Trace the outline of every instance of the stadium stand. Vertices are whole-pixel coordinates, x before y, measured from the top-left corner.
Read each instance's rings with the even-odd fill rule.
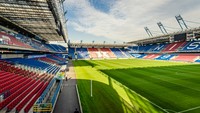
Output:
[[[192,62],[196,61],[199,57],[199,54],[179,54],[172,59],[170,60],[179,61],[185,61]]]
[[[87,59],[91,58],[98,59],[108,59],[112,58],[110,59],[117,58],[130,58],[133,56],[131,55],[130,55],[129,51],[131,51],[131,49],[117,48],[102,48],[104,47],[100,48],[75,48],[77,49],[69,47],[69,55],[72,56],[72,59],[75,59],[75,55],[76,57],[75,52],[77,55],[77,59]]]
[[[198,52],[200,48],[200,42],[199,40],[195,40],[197,41],[178,42],[167,44],[168,43],[159,44],[155,44],[143,46],[137,46],[129,47],[130,51],[129,51],[132,56],[136,58],[152,59],[159,60],[169,60],[178,61],[195,62],[199,62],[198,57],[199,59],[199,54],[197,53],[188,53],[191,52]],[[187,53],[179,53],[181,52],[189,52]],[[177,53],[172,53],[172,52],[176,52]],[[159,53],[160,54],[155,54],[155,53]],[[148,53],[148,54],[144,54],[144,53]],[[150,52],[152,54],[149,54]],[[168,53],[170,54],[167,54]]]
[[[179,49],[185,45],[187,43],[185,42],[176,42],[174,43],[168,44],[163,50],[162,52],[171,52],[178,51],[178,49]]]
[[[29,92],[35,88],[35,85],[41,82],[39,81],[36,82],[36,81],[35,77],[39,75],[38,74],[28,71],[26,71],[16,67],[13,65],[4,61],[1,61],[0,66],[1,66],[0,68],[2,71],[0,72],[6,73],[3,71],[9,71],[3,76],[10,76],[8,77],[2,77],[1,80],[1,88],[0,94],[2,94],[2,93],[7,96],[4,96],[4,100],[0,103],[0,109],[4,108],[6,105],[7,111],[13,110],[12,109],[25,97],[29,94]],[[41,79],[43,78],[38,78]]]
[[[66,52],[66,48],[60,45],[52,44],[45,44],[47,48],[48,48],[53,51],[60,52]]]
[[[116,57],[112,51],[108,48],[100,48],[101,53],[102,53],[104,58],[116,58]]]
[[[156,44],[141,46],[136,46],[130,47],[130,51],[131,53],[144,52],[150,52],[154,53],[159,52],[165,48],[166,44],[167,43],[162,43],[164,44]]]
[[[44,100],[50,89],[55,85],[56,81],[56,79],[52,79],[45,90],[39,98],[36,103],[42,103]]]
[[[32,39],[21,34],[11,33],[9,34],[5,31],[1,32],[0,33],[0,44],[2,44],[16,46],[27,48],[31,48],[31,49],[33,48],[37,50],[44,51],[62,52],[67,52],[65,47],[60,45],[52,44],[46,44],[41,42],[34,39]]]
[[[21,42],[19,40],[12,36],[8,34],[1,32],[0,33],[0,44],[2,44],[14,46],[18,46],[28,48],[32,48],[32,47]]]
[[[42,44],[39,42],[32,40],[34,41],[31,41],[30,45],[34,48],[38,50],[45,51],[51,51],[45,47],[44,44]]]
[[[66,52],[66,48],[60,45],[52,44],[44,44],[38,41],[31,39],[28,37],[26,37],[20,34],[16,34],[12,36],[12,35],[2,32],[0,32],[0,44],[10,45],[13,46],[17,46],[27,48],[31,48],[31,49],[33,48],[37,50],[43,51],[47,51],[62,52]]]
[[[150,51],[151,52],[155,53],[159,52],[163,50],[167,44],[165,43],[163,44],[154,44],[156,45],[152,47]]]
[[[76,51],[77,51],[78,59],[88,59],[89,58],[89,54],[87,48],[77,48]]]
[[[200,57],[194,62],[196,62],[200,63]]]
[[[139,53],[139,46],[133,46],[131,47],[127,47],[129,48],[129,52],[132,53]]]
[[[194,51],[198,52],[200,49],[200,41],[199,40],[197,41],[193,41],[187,42],[187,44],[181,49],[179,50],[181,51],[190,52]]]
[[[146,52],[150,50],[154,45],[145,45],[147,46],[142,46],[138,47],[141,48],[139,50],[143,52]]]
[[[154,59],[160,56],[159,54],[149,54],[143,57],[145,59]]]
[[[146,56],[146,54],[140,54],[134,53],[130,53],[133,57],[138,58],[142,58]]]
[[[21,65],[29,66],[35,68],[39,68],[43,70],[48,69],[46,68],[50,67],[50,65],[46,63],[39,61],[35,59],[31,59],[17,58],[13,58],[11,59],[7,59],[5,60],[10,61],[16,64],[23,64]]]
[[[56,100],[59,93],[61,89],[62,85],[62,81],[61,80],[57,82],[60,82],[58,83],[56,88],[55,91],[52,92],[54,92],[53,95],[53,96],[50,101],[51,102],[53,106],[55,106]]]
[[[55,55],[47,55],[46,57],[56,61],[58,63],[56,64],[63,65],[67,64],[65,59],[57,56]]]
[[[28,112],[35,102],[45,89],[46,93],[48,92],[46,88],[48,84],[49,84],[49,88],[56,79],[54,78],[53,80],[53,76],[59,71],[60,67],[60,66],[54,64],[58,61],[64,60],[64,59],[54,55],[50,55],[55,59],[52,59],[44,57],[35,59],[36,58],[29,59],[19,58],[15,58],[3,60],[0,61],[0,90],[0,94],[3,94],[4,99],[0,104],[0,109],[3,109],[5,106],[8,112],[16,108],[16,112],[20,112],[24,107],[24,112]],[[55,99],[57,95],[60,90],[60,85],[62,84],[59,84],[59,89],[56,90],[55,95],[52,101],[54,103],[55,103]],[[42,69],[40,71],[47,69],[47,73],[37,73],[38,69]],[[36,69],[33,69],[31,72],[31,67]],[[24,69],[23,67],[18,65],[23,65]],[[51,81],[51,84],[48,83]]]
[[[95,58],[93,59],[99,58],[103,58],[103,56],[99,50],[97,49],[99,48],[88,48],[88,51],[90,55],[90,58]]]
[[[160,55],[160,56],[155,59],[157,60],[168,60],[172,59],[175,55],[173,54],[164,54]]]
[[[119,48],[110,48],[110,49],[117,57],[118,58],[126,58],[126,54],[125,56]]]
[[[124,56],[125,54],[127,58],[128,58],[132,57],[129,52],[129,49],[120,48],[120,49],[122,52],[123,54],[124,52]]]
[[[73,59],[75,59],[75,48],[70,48],[69,46],[68,52],[69,54],[72,58]]]

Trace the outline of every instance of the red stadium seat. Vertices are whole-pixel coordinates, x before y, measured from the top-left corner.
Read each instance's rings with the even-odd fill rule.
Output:
[[[182,47],[187,43],[185,42],[175,42],[177,43],[172,43],[166,46],[164,50],[161,52],[173,52],[178,50],[178,48]]]
[[[110,58],[116,58],[115,54],[108,48],[100,48],[101,52],[105,52],[109,57]]]
[[[172,60],[179,61],[184,61],[193,62],[199,58],[200,54],[179,54],[179,55],[172,59]]]

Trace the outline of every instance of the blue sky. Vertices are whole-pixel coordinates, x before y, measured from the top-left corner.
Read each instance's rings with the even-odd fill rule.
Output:
[[[121,43],[145,38],[149,38],[144,29],[145,25],[149,28],[154,36],[160,35],[162,34],[158,27],[156,23],[160,21],[162,22],[164,26],[168,26],[167,31],[172,32],[181,30],[179,26],[174,17],[176,15],[181,14],[184,19],[189,21],[200,22],[200,0],[151,0],[151,2],[148,0],[65,0],[64,5],[65,3],[65,8],[68,12],[66,18],[68,18],[68,22],[67,25],[69,38],[71,42],[80,42],[81,39],[84,42],[90,42],[94,41],[97,43],[103,43],[104,40],[107,43],[114,43],[114,41]],[[199,27],[200,24],[196,24],[187,22],[185,23],[190,27],[188,28]],[[172,27],[176,29],[168,28]]]

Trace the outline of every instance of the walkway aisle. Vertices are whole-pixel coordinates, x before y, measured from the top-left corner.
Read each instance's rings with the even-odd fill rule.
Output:
[[[74,69],[72,62],[73,61],[69,61],[68,68],[69,66],[69,71],[67,72],[68,80],[69,81],[63,81],[63,87],[62,91],[59,96],[54,110],[54,113],[74,113],[75,109],[78,108],[79,108],[78,100],[75,86],[76,84],[76,77]]]

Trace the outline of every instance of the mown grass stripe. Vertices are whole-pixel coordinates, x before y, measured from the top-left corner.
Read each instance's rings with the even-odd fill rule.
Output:
[[[121,103],[123,99],[131,104],[134,104],[138,110],[147,110],[146,112],[151,109],[155,112],[153,107],[147,107],[150,105],[140,99],[134,94],[124,89],[117,86],[113,81],[108,78],[102,76],[102,74],[97,70],[100,70],[106,74],[111,77],[135,91],[149,100],[157,104],[163,108],[168,109],[175,111],[180,111],[194,107],[200,105],[200,86],[199,82],[200,78],[199,72],[200,74],[199,65],[197,64],[194,65],[189,63],[172,62],[156,61],[151,60],[129,59],[119,60],[105,60],[83,61],[78,61],[74,64],[76,64],[77,72],[79,76],[79,87],[82,87],[82,93],[83,99],[87,113],[93,113],[91,112],[100,113],[106,113],[110,112],[111,113],[116,111],[108,108],[104,105],[113,104],[113,109],[118,109],[116,107],[119,103],[118,110],[121,110],[120,113],[126,112],[126,104]],[[93,80],[100,82],[96,84],[95,93],[96,91],[99,102],[92,100],[89,98],[84,98],[90,92],[83,90],[88,90],[89,85],[86,81],[91,79],[95,79]],[[106,103],[101,101],[101,99],[103,100],[102,96],[106,96]],[[200,110],[196,109],[192,112],[196,113],[200,113]],[[98,106],[103,109],[99,110],[96,110]],[[111,97],[117,100],[110,100],[109,97]],[[97,94],[102,92],[102,95]],[[107,84],[105,86],[100,84]],[[109,91],[112,90],[113,94]]]

